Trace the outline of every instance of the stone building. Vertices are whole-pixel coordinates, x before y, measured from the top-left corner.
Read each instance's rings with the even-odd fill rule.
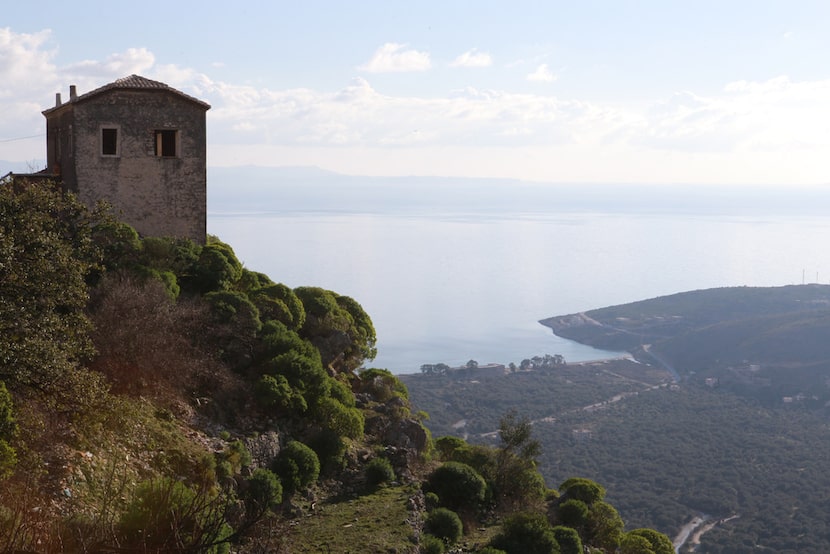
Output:
[[[206,113],[210,106],[163,83],[135,75],[131,75],[81,95],[71,85],[68,102],[63,102],[58,92],[55,107],[43,111],[47,125],[47,167],[43,174],[53,176],[66,189],[76,193],[81,201],[91,207],[102,199],[112,204],[116,217],[133,226],[141,235],[186,237],[203,244],[206,238]]]

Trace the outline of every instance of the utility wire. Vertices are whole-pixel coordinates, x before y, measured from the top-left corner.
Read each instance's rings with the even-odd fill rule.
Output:
[[[45,132],[40,134],[34,135],[14,138],[4,139],[0,139],[0,143],[4,143],[22,140],[41,137],[45,136]]]

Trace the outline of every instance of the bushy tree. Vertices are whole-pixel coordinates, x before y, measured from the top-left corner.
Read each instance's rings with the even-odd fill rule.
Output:
[[[454,457],[460,450],[468,448],[468,443],[464,440],[458,437],[452,436],[446,436],[435,439],[434,446],[441,459],[445,461],[458,460]]]
[[[421,536],[419,552],[422,554],[444,554],[446,551],[446,544],[439,538],[429,534],[424,534]]]
[[[560,550],[552,528],[544,516],[537,513],[520,512],[510,516],[503,523],[501,532],[491,541],[491,545],[510,554],[558,554]]]
[[[281,451],[276,461],[275,469],[280,478],[285,492],[291,494],[303,489],[314,483],[318,478],[320,470],[320,462],[315,452],[309,447],[298,441],[290,441]]]
[[[561,554],[583,554],[583,547],[582,542],[578,533],[575,529],[563,526],[556,526],[552,528],[554,536],[559,546]]]
[[[428,490],[437,494],[442,505],[456,511],[461,509],[468,510],[477,510],[485,498],[486,482],[478,472],[467,464],[456,462],[446,462],[432,472],[427,481]]]
[[[242,277],[242,265],[230,246],[213,237],[208,237],[208,243],[201,250],[197,259],[191,269],[191,278],[188,282],[200,293],[204,293],[231,289]]]
[[[17,431],[17,426],[12,411],[13,409],[11,397],[3,381],[0,381],[0,481],[10,474],[16,463],[16,452],[9,443]]]
[[[574,528],[581,528],[587,524],[590,511],[589,507],[582,500],[576,499],[569,499],[558,505],[557,512],[557,520],[566,526]]]
[[[449,544],[454,544],[460,540],[463,534],[463,525],[458,515],[454,512],[445,508],[438,508],[431,511],[427,516],[425,522],[425,528],[427,532],[443,540]]]
[[[386,369],[374,368],[370,368],[360,372],[359,390],[372,395],[373,399],[379,402],[386,402],[393,398],[398,397],[408,400],[409,394],[405,384],[396,376]]]
[[[626,554],[665,554],[674,554],[674,548],[671,539],[664,534],[652,529],[640,528],[625,533],[622,538],[623,550]],[[644,550],[646,543],[639,539],[645,539],[649,546],[649,550]]]
[[[585,531],[586,536],[584,541],[603,548],[607,550],[615,550],[619,545],[624,529],[624,522],[616,509],[610,504],[602,500],[591,503],[587,527]]]
[[[310,410],[317,408],[325,398],[329,397],[331,380],[326,372],[320,364],[319,356],[312,352],[310,356],[303,352],[292,350],[273,357],[261,366],[264,373],[275,377],[282,376],[294,391],[302,397],[303,404]]]
[[[532,438],[532,424],[527,417],[518,417],[515,411],[510,411],[501,418],[499,428],[501,443],[496,456],[496,467],[493,482],[494,496],[498,503],[505,507],[525,506],[542,501],[546,491],[544,480],[536,468],[536,458],[541,452],[540,442]]]
[[[560,485],[559,490],[562,498],[575,499],[580,500],[589,506],[595,502],[600,501],[604,498],[606,491],[601,485],[589,479],[578,477],[574,477],[568,479]]]
[[[282,500],[283,490],[282,485],[278,477],[272,472],[263,468],[257,468],[247,480],[247,485],[244,497],[246,512],[246,520],[251,521],[259,520],[265,514],[270,510],[276,508]]]
[[[376,335],[370,319],[360,305],[352,299],[318,287],[298,287],[294,291],[302,303],[306,314],[306,319],[300,330],[301,336],[310,340],[319,350],[323,364],[338,371],[354,371],[366,360],[375,358],[376,352]]]
[[[394,481],[395,477],[394,469],[388,459],[380,457],[375,457],[366,465],[365,470],[366,484],[371,488]]]
[[[89,336],[90,324],[84,312],[88,298],[86,279],[99,267],[100,252],[92,240],[92,227],[100,218],[100,214],[90,213],[73,195],[62,193],[51,184],[32,184],[22,187],[0,186],[0,377],[9,387],[24,386],[44,390],[55,390],[59,380],[81,361],[92,354],[92,346]]]
[[[159,552],[189,551],[216,552],[215,546],[233,532],[225,520],[225,512],[222,508],[220,497],[211,494],[205,489],[195,491],[179,480],[170,478],[160,478],[140,484],[119,523],[124,546]]]
[[[363,413],[359,409],[345,405],[338,400],[332,397],[324,397],[319,400],[315,412],[320,423],[341,435],[353,439],[359,439],[363,436],[364,428],[364,418]]]
[[[306,314],[302,302],[292,289],[283,284],[271,284],[249,291],[248,295],[260,311],[263,320],[272,320],[282,322],[288,329],[299,330],[305,322]]]

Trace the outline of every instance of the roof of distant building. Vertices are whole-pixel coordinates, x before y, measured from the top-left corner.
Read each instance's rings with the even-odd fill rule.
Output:
[[[211,109],[208,103],[186,94],[162,82],[153,80],[135,74],[122,78],[86,93],[69,99],[68,101],[43,111],[44,115],[59,109],[69,104],[74,104],[88,99],[110,90],[159,90],[171,92],[183,98],[198,104],[206,109]]]

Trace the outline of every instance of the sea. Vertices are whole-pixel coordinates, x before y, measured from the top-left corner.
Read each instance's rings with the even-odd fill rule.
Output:
[[[541,319],[697,289],[738,286],[778,286],[815,282],[830,283],[830,219],[824,213],[830,205],[830,186],[796,187],[533,183],[508,180],[404,177],[394,178],[342,176],[314,168],[210,168],[208,231],[231,245],[245,266],[290,286],[319,286],[356,299],[372,318],[377,334],[378,356],[366,366],[386,368],[396,374],[417,373],[423,364],[509,363],[544,354],[560,354],[569,362],[604,359],[622,354],[598,350],[559,338],[539,323]]]

